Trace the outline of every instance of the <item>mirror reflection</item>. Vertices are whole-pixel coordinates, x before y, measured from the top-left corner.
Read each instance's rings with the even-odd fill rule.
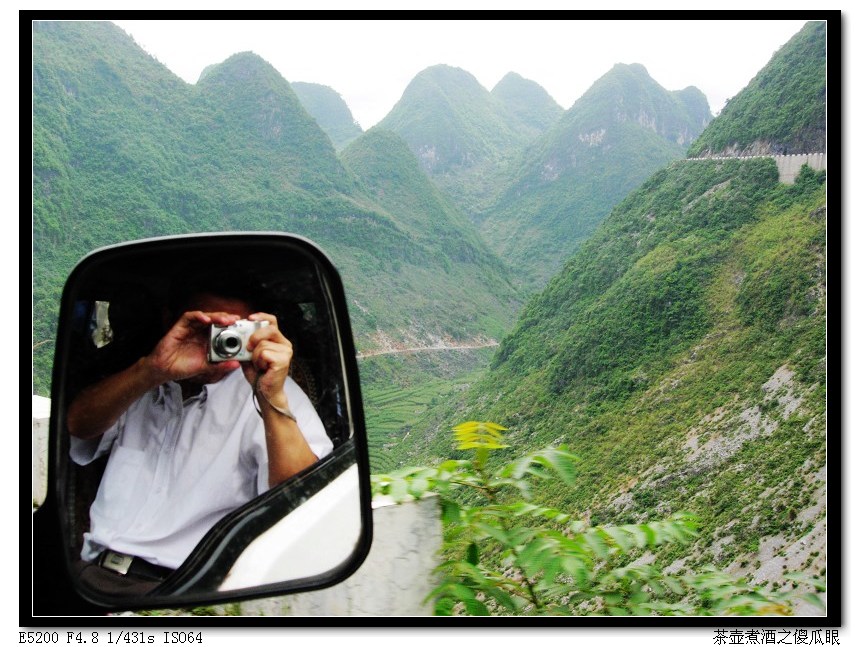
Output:
[[[68,458],[64,488],[70,567],[83,589],[99,597],[168,595],[252,587],[320,575],[338,567],[354,552],[362,529],[349,400],[338,328],[325,268],[302,251],[222,243],[214,246],[188,245],[131,250],[87,267],[71,288],[71,307],[61,422]],[[326,536],[338,537],[333,546],[319,540]]]

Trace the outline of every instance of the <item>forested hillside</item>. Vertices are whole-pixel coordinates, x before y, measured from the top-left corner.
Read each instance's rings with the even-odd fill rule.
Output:
[[[359,350],[373,347],[381,333],[387,340],[433,340],[445,337],[499,337],[512,323],[518,300],[505,275],[494,273],[501,265],[475,235],[454,248],[425,234],[419,241],[408,223],[416,218],[400,208],[396,221],[362,181],[341,163],[329,138],[303,107],[287,81],[258,56],[244,52],[206,70],[196,85],[185,84],[137,46],[125,33],[110,23],[66,22],[33,25],[34,149],[33,167],[34,299],[34,381],[36,390],[46,395],[56,310],[63,281],[77,259],[98,246],[157,235],[224,230],[271,230],[298,233],[316,241],[333,259],[345,280]],[[447,219],[458,220],[452,208],[439,208],[430,226],[445,231]],[[463,293],[482,295],[475,303],[462,299]]]
[[[564,111],[546,91],[545,89],[535,82],[524,78],[514,72],[509,72],[491,89],[491,95],[497,99],[511,115],[515,117],[524,128],[532,128],[531,138],[534,138],[545,132],[560,118]]]
[[[826,205],[822,174],[805,173],[795,186],[778,185],[772,160],[674,164],[631,194],[539,297],[533,300],[495,358],[493,369],[459,401],[436,412],[437,434],[414,435],[400,450],[400,464],[430,462],[452,456],[448,428],[458,420],[493,420],[509,428],[505,440],[520,454],[547,444],[567,443],[581,459],[574,487],[537,492],[538,499],[600,523],[633,523],[690,510],[702,519],[702,540],[689,558],[672,552],[659,557],[667,567],[680,559],[685,565],[713,563],[776,583],[783,567],[817,573],[825,567],[826,405]]]
[[[528,82],[517,83],[515,78],[508,79],[495,94],[487,90],[467,71],[445,65],[436,65],[420,72],[407,87],[399,101],[379,124],[379,128],[395,132],[405,140],[425,170],[445,193],[467,214],[474,214],[497,190],[505,164],[550,125],[554,102]]]
[[[363,132],[359,124],[355,121],[349,108],[340,95],[330,87],[313,83],[299,82],[292,82],[291,86],[306,110],[317,122],[320,127],[329,137],[337,150],[341,150]]]
[[[487,344],[495,342],[509,329],[521,304],[511,299],[513,274],[486,246],[471,223],[450,202],[429,179],[404,141],[393,132],[373,128],[351,144],[342,154],[342,161],[357,177],[365,190],[418,245],[445,248],[449,260],[442,260],[449,292],[446,301],[439,301],[427,287],[438,281],[434,268],[428,266],[426,274],[390,276],[390,287],[413,302],[412,308],[403,308],[401,327],[414,333],[412,339],[400,346],[416,348],[427,345],[429,338],[409,320],[413,309],[432,313],[435,325],[440,334],[432,345],[469,346],[455,350],[417,353],[389,353],[361,358],[361,367],[373,465],[377,470],[391,466],[385,447],[401,441],[418,414],[474,378],[475,370],[486,367],[492,354]],[[381,285],[376,291],[376,299],[368,304],[374,311],[384,309],[392,291]],[[381,330],[374,341],[376,348],[398,350]],[[466,268],[482,277],[483,289],[475,290],[475,279],[461,273]],[[455,309],[464,307],[474,314],[468,322]],[[506,319],[497,310],[499,303],[507,303],[510,309]],[[461,259],[459,267],[450,262],[451,258]],[[368,294],[375,289],[368,285]]]
[[[672,573],[714,565],[728,573],[745,574],[773,590],[791,589],[785,573],[798,570],[808,577],[827,573],[826,266],[827,206],[825,173],[804,168],[793,184],[779,184],[775,161],[763,158],[748,160],[676,161],[661,169],[626,197],[541,292],[527,304],[513,332],[503,341],[489,372],[460,398],[431,412],[424,424],[435,431],[419,435],[396,449],[398,464],[434,463],[453,456],[449,428],[465,420],[490,420],[507,427],[508,460],[547,445],[567,444],[580,459],[574,486],[535,490],[536,502],[555,505],[591,523],[639,523],[686,510],[700,518],[700,537],[691,550],[665,549],[645,557]],[[815,79],[789,80],[764,92],[756,88],[762,119],[786,99],[782,88],[823,84],[824,69],[817,68]],[[817,34],[814,49],[819,50],[825,33],[813,25],[803,32]],[[725,108],[730,116],[733,102],[747,102],[746,90]],[[798,64],[794,74],[803,77],[814,72]],[[719,127],[732,130],[728,115]],[[772,74],[768,66],[758,77]]]
[[[729,155],[788,154],[826,152],[826,108],[827,90],[825,80],[828,44],[825,21],[809,23],[773,56],[769,64],[756,75],[742,93],[730,101],[705,134],[694,143],[689,152],[690,156]]]
[[[710,114],[704,95],[694,88],[669,93],[653,80],[643,66],[619,64],[602,77],[539,139],[530,145],[513,167],[504,189],[493,203],[480,213],[482,232],[487,241],[506,258],[514,262],[521,272],[520,279],[533,288],[541,288],[624,196],[670,160],[682,158],[686,148],[708,123]]]

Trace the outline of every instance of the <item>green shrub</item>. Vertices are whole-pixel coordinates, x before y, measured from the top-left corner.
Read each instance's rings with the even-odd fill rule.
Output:
[[[471,421],[453,428],[458,450],[471,452],[471,458],[446,460],[436,467],[412,467],[372,477],[374,491],[402,502],[432,492],[439,496],[445,531],[444,561],[437,567],[442,580],[431,594],[437,615],[509,615],[790,615],[793,603],[788,594],[764,589],[710,567],[694,573],[671,574],[636,559],[647,551],[671,544],[684,545],[696,537],[696,518],[682,512],[664,520],[638,524],[593,526],[569,513],[530,502],[533,483],[556,479],[569,486],[575,478],[577,458],[564,445],[536,451],[499,467],[489,468],[489,454],[506,448],[503,427],[492,423]],[[817,595],[809,593],[803,598],[823,606]]]

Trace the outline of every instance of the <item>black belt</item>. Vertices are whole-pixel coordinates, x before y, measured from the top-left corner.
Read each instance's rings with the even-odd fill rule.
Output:
[[[106,550],[98,557],[97,562],[101,567],[121,575],[138,577],[150,580],[161,581],[173,573],[174,569],[153,564],[140,558],[110,550]]]

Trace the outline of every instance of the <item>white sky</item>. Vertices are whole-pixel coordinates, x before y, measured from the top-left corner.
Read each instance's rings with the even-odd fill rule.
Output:
[[[445,63],[471,72],[488,91],[510,70],[540,84],[565,110],[616,63],[642,63],[657,82],[670,91],[694,85],[704,92],[714,113],[743,88],[779,48],[804,25],[804,20],[694,21],[662,20],[632,21],[562,20],[364,20],[115,21],[142,47],[188,83],[195,83],[204,67],[220,62],[237,52],[252,51],[273,65],[287,81],[311,82],[329,86],[342,95],[354,117],[366,131],[390,111],[414,76],[429,66]]]

